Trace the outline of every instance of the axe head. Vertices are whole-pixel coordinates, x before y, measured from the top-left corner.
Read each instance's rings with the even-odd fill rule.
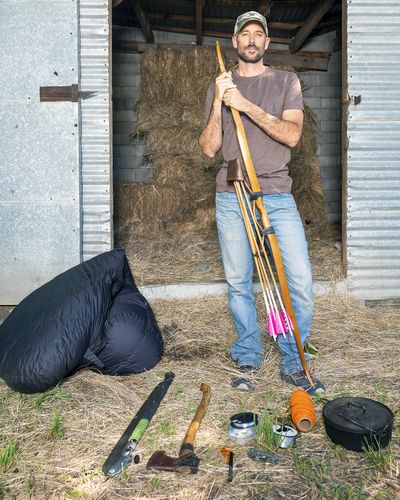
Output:
[[[186,454],[176,458],[168,456],[164,451],[160,450],[153,453],[149,460],[147,464],[147,469],[153,469],[158,470],[175,472],[186,475],[190,474],[194,474],[198,472],[200,460],[194,453]]]

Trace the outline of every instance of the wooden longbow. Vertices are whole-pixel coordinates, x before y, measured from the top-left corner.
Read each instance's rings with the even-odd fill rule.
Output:
[[[261,196],[255,196],[255,205],[259,214],[262,228],[262,233],[267,239],[276,270],[281,291],[284,306],[293,326],[293,333],[304,372],[311,385],[315,386],[310,375],[305,357],[303,348],[291,300],[287,281],[277,239],[269,218]],[[255,171],[244,128],[239,111],[231,107],[232,115],[235,123],[238,141],[250,188],[253,194],[260,193],[261,189]],[[221,72],[226,71],[219,43],[217,40],[216,47],[218,60]],[[253,256],[255,250],[252,248]],[[259,263],[256,261],[257,269]]]

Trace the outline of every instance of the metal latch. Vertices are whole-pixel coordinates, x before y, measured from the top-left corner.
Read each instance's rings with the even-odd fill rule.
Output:
[[[360,104],[362,100],[362,96],[360,95],[358,95],[350,97],[348,93],[343,103],[343,104],[348,105],[352,102],[355,104],[353,105],[358,105]]]
[[[46,86],[40,87],[40,102],[49,102],[64,101],[77,102],[79,98],[87,98],[95,95],[98,93],[95,91],[80,91],[77,84],[73,84],[69,86]]]

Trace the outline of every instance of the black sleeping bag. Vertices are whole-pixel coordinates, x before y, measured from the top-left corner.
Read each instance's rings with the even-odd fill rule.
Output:
[[[0,327],[0,375],[10,387],[17,391],[27,393],[41,392],[57,384],[65,377],[85,365],[105,373],[134,373],[152,368],[162,356],[162,339],[151,309],[134,284],[124,250],[114,250],[95,257],[63,273],[30,294],[16,307]],[[118,304],[125,303],[123,327],[118,327]],[[147,311],[147,323],[144,318],[143,308]],[[129,295],[135,296],[135,300],[127,300]],[[99,352],[105,363],[98,357]],[[110,328],[111,323],[117,327]]]
[[[104,347],[97,355],[104,366],[101,371],[106,374],[117,375],[124,375],[132,373],[139,373],[149,369],[156,365],[160,358],[160,346],[162,346],[162,339],[152,311],[147,301],[138,291],[135,285],[124,285],[114,300],[109,314],[105,324],[105,333],[106,343]]]

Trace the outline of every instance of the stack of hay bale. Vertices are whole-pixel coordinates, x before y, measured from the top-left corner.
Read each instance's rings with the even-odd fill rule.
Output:
[[[164,232],[171,233],[194,230],[211,230],[214,225],[214,207],[215,175],[221,160],[220,155],[211,160],[203,154],[198,144],[198,138],[204,122],[204,102],[208,86],[219,72],[215,50],[211,47],[192,47],[179,49],[151,49],[143,55],[141,70],[141,97],[137,104],[138,124],[134,134],[146,137],[145,161],[153,166],[153,178],[151,182],[131,183],[118,186],[115,191],[116,230],[119,234],[129,232],[136,237]],[[294,180],[293,191],[303,220],[315,224],[325,219],[324,198],[316,153],[315,122],[312,111],[306,106],[304,130],[301,141],[293,151],[290,172]],[[232,61],[227,61],[227,69],[233,66]]]

